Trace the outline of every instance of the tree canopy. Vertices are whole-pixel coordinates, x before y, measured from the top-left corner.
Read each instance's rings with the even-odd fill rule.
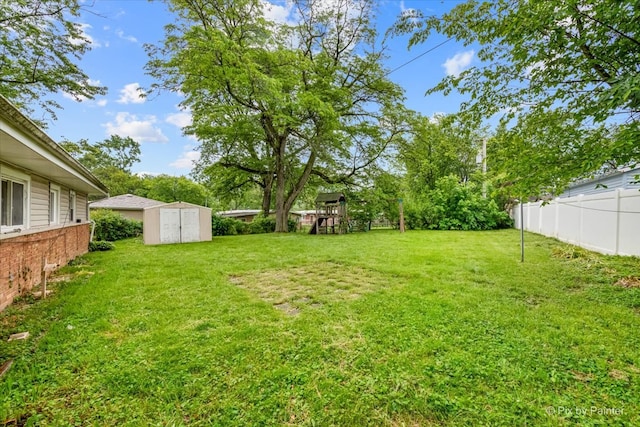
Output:
[[[60,106],[53,100],[44,96],[49,93],[64,92],[79,100],[93,97],[106,92],[105,88],[91,82],[88,75],[78,66],[79,59],[91,48],[91,42],[84,32],[83,27],[77,20],[83,7],[78,0],[14,0],[0,2],[0,93],[24,111],[32,112],[30,105],[37,104],[55,118],[55,109]]]
[[[341,0],[330,4],[317,0],[294,0],[297,22],[288,24],[276,23],[265,19],[260,0],[219,1],[170,0],[169,4],[180,19],[168,27],[163,46],[149,48],[151,57],[147,70],[158,80],[157,87],[185,93],[184,105],[193,112],[193,124],[185,130],[201,141],[202,160],[239,171],[263,183],[265,191],[275,193],[276,231],[286,231],[288,212],[313,174],[330,183],[344,182],[372,163],[402,131],[402,90],[386,78],[381,62],[383,52],[371,23],[374,2],[369,0]]]
[[[480,64],[459,74],[447,77],[428,92],[442,91],[446,94],[456,90],[469,96],[469,101],[463,105],[463,111],[469,119],[479,120],[498,115],[509,125],[502,128],[501,142],[514,138],[535,148],[536,156],[523,156],[513,141],[502,147],[504,153],[510,146],[516,149],[508,154],[518,158],[523,169],[516,170],[512,177],[517,181],[528,178],[529,184],[520,189],[521,194],[533,194],[540,188],[566,182],[571,178],[594,172],[606,164],[618,166],[635,163],[640,159],[639,129],[640,107],[640,9],[636,1],[574,0],[559,2],[510,0],[482,1],[470,0],[456,6],[441,17],[427,16],[418,11],[405,14],[396,27],[396,31],[413,33],[410,44],[414,46],[422,43],[435,31],[468,44],[478,43],[481,47],[477,54]],[[553,168],[556,174],[541,174],[536,182],[526,171],[543,169],[551,157],[557,165],[561,160],[566,168]]]

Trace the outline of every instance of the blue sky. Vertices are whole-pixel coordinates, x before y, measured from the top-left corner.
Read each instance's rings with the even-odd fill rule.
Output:
[[[93,4],[80,20],[94,48],[82,58],[80,65],[93,81],[108,88],[108,94],[95,99],[78,102],[63,94],[56,95],[56,99],[63,107],[56,121],[48,121],[47,133],[56,141],[86,139],[92,142],[101,141],[113,134],[131,137],[141,143],[141,162],[132,167],[134,172],[155,174],[188,175],[192,167],[192,161],[198,158],[197,140],[182,135],[181,127],[189,122],[189,115],[177,107],[181,99],[175,94],[165,93],[145,99],[138,96],[138,88],[148,88],[154,81],[143,71],[148,58],[144,48],[145,43],[159,44],[164,36],[164,26],[173,20],[163,2],[142,0],[93,0],[84,2]],[[425,91],[433,86],[449,73],[455,73],[475,64],[476,60],[474,47],[465,47],[453,40],[390,74],[390,78],[404,88],[408,107],[428,116],[438,113],[456,112],[462,99],[454,94],[446,97],[439,94],[425,97]],[[401,1],[380,0],[377,26],[382,32],[390,27],[403,10],[415,8],[430,14],[440,15],[461,1],[441,0]],[[407,37],[392,38],[385,66],[391,71],[444,41],[445,37],[437,35],[409,51],[407,47]],[[269,12],[275,18],[286,18],[288,11],[286,2],[273,0],[274,5]]]

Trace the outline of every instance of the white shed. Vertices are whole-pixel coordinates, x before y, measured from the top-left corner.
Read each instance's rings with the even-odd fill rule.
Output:
[[[149,207],[144,209],[143,218],[143,239],[145,244],[160,244],[181,243],[205,241],[211,241],[212,237],[211,216],[211,209],[205,207],[183,202],[176,202]]]

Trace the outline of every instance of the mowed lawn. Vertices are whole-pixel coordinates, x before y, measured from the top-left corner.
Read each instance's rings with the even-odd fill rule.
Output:
[[[177,425],[253,426],[258,425],[378,426],[551,425],[640,425],[640,259],[599,256],[543,237],[526,233],[526,261],[521,264],[518,230],[490,232],[380,231],[348,235],[314,236],[303,234],[218,237],[207,243],[146,247],[138,240],[117,243],[115,251],[89,254],[57,275],[71,275],[71,281],[51,284],[55,293],[45,301],[23,300],[0,314],[0,363],[13,358],[13,367],[0,380],[0,425],[111,425],[116,426]],[[28,340],[6,342],[11,333],[30,331]]]

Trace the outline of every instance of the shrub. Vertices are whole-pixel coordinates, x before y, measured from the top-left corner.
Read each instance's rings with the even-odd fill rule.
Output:
[[[89,250],[90,252],[101,251],[106,251],[111,250],[115,248],[115,245],[111,242],[101,240],[99,241],[93,241],[89,242]]]
[[[249,231],[251,234],[255,234],[270,233],[275,232],[276,224],[276,219],[273,217],[259,217],[253,220],[249,225]],[[295,232],[297,229],[297,222],[289,218],[287,222],[287,227],[289,232]]]
[[[235,235],[238,234],[248,234],[248,224],[236,219],[232,218],[227,218],[216,215],[212,215],[212,232],[213,236]]]
[[[450,176],[438,180],[434,189],[427,193],[426,200],[417,203],[406,209],[406,223],[408,228],[415,229],[460,230],[485,230],[512,227],[512,221],[507,212],[501,210],[492,199],[482,197],[480,189],[472,183],[464,184],[459,183],[456,177]]]
[[[91,213],[91,219],[95,224],[94,235],[94,239],[98,241],[116,241],[131,237],[136,237],[142,235],[142,222],[125,218],[120,214],[107,209],[99,209]]]

